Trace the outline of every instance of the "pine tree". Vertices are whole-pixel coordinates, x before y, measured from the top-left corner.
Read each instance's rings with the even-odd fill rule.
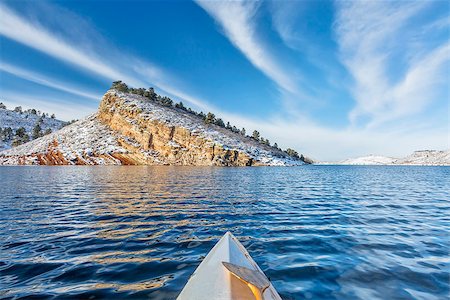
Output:
[[[175,107],[183,110],[186,110],[186,108],[182,102],[180,101],[179,103],[175,104]]]
[[[164,106],[171,107],[173,103],[172,99],[171,99],[168,97],[164,96],[159,98],[159,102]]]
[[[214,114],[210,112],[209,111],[204,120],[205,125],[206,124],[211,124],[215,123],[216,119]]]
[[[24,127],[21,127],[17,129],[15,133],[15,137],[16,136],[20,138],[24,137],[24,136],[26,133],[26,131]]]
[[[34,139],[36,139],[42,136],[42,132],[40,131],[42,131],[41,127],[39,123],[36,123],[35,127],[33,128],[32,137]]]
[[[245,136],[246,135],[246,131],[245,128],[242,128],[240,132],[241,134],[241,135]]]
[[[111,89],[116,89],[117,91],[126,93],[130,91],[129,90],[128,86],[124,83],[122,81],[118,80],[119,81],[114,81],[112,84]]]
[[[278,149],[278,144],[275,142],[273,146],[274,148]]]
[[[252,134],[253,139],[257,140],[258,142],[260,138],[260,133],[258,131],[254,130]]]
[[[287,148],[285,152],[291,157],[295,158],[299,158],[298,152],[290,148]]]
[[[150,87],[145,93],[144,91],[144,96],[148,98],[153,101],[156,101],[157,99],[157,94],[155,92],[153,87]]]
[[[215,123],[217,125],[221,127],[225,127],[225,125],[222,119],[220,118],[218,118]]]
[[[16,147],[22,144],[22,140],[18,137],[15,137],[11,145],[13,146],[11,147]]]
[[[2,141],[6,142],[11,140],[13,136],[13,131],[11,127],[7,127],[3,129],[2,136]]]
[[[14,112],[22,113],[22,107],[20,106],[18,106],[14,108]]]
[[[137,94],[143,96],[144,96],[144,95],[146,91],[144,88],[138,88],[137,90]]]
[[[51,117],[53,119],[57,118],[56,117],[55,114],[52,114]]]
[[[22,127],[17,130],[16,131],[16,136],[15,136],[13,141],[12,144],[13,147],[18,146],[27,142],[30,141],[30,138],[28,134],[26,134],[23,127]]]
[[[6,109],[7,108],[5,104],[1,102],[0,103],[0,109]]]

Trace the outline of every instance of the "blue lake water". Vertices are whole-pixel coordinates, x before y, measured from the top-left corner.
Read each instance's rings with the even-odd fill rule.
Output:
[[[0,167],[0,298],[67,299],[175,299],[191,274],[219,238],[227,231],[233,232],[271,280],[283,299],[443,299],[449,296],[450,269],[449,240],[450,216],[450,167],[351,166],[306,166],[286,168],[268,167],[242,168],[172,167]]]

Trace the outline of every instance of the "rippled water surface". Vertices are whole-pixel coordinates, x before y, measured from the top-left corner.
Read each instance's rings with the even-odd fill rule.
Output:
[[[107,299],[116,298],[175,299],[190,275],[224,232],[231,231],[238,237],[269,278],[284,299],[443,299],[449,296],[450,167],[379,167],[307,166],[287,168],[117,167],[0,167],[0,298],[19,298],[32,296],[36,298]]]

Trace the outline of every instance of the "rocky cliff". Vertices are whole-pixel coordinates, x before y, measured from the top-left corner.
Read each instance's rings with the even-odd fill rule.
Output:
[[[51,134],[15,148],[0,152],[0,164],[6,165],[25,164],[58,165],[94,165],[98,164],[169,165],[225,166],[296,165],[304,164],[300,160],[290,157],[276,148],[262,144],[255,140],[213,124],[206,124],[197,116],[179,108],[163,106],[142,96],[110,90],[103,97],[97,113]]]

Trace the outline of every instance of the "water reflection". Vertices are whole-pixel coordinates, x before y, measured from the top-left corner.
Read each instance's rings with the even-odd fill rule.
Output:
[[[196,266],[225,231],[229,230],[237,235],[285,299],[443,298],[449,291],[448,221],[450,216],[448,168],[354,167],[317,167],[294,168],[122,167],[0,168],[1,187],[0,220],[0,272],[3,296],[52,296],[82,298],[96,297],[174,299]]]

